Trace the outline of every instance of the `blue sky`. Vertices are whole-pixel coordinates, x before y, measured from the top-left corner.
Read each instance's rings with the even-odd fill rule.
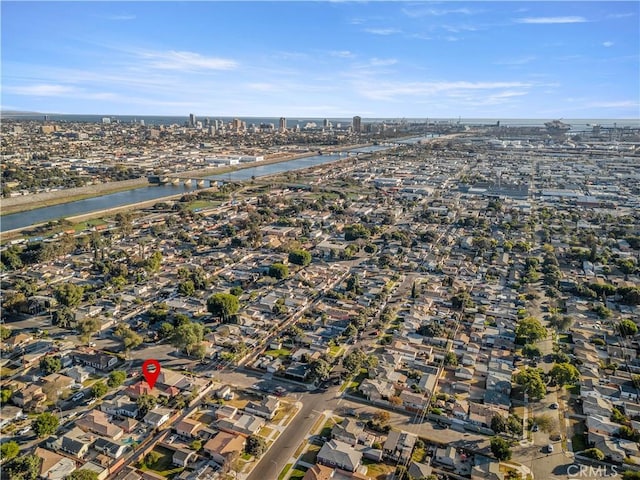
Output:
[[[640,2],[612,2],[216,2],[2,2],[2,98],[2,108],[45,112],[150,115],[187,115],[190,111],[202,116],[380,117],[553,118],[638,118],[640,114]]]

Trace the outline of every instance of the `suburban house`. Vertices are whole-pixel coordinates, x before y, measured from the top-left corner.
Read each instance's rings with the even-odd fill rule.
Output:
[[[362,457],[362,453],[355,450],[352,446],[338,440],[330,440],[323,445],[317,456],[317,461],[326,466],[335,467],[352,472],[356,471],[360,464]]]
[[[54,480],[62,480],[76,470],[76,463],[72,459],[49,450],[37,447],[34,453],[41,461],[38,476],[43,479]]]
[[[76,421],[76,425],[83,430],[92,432],[112,440],[118,440],[123,436],[124,432],[121,428],[112,423],[104,412],[97,410],[93,410],[82,418]]]
[[[412,451],[417,440],[417,436],[411,433],[391,430],[383,446],[383,452],[384,456],[396,461],[408,462],[411,458]]]
[[[187,438],[195,438],[198,430],[203,427],[202,423],[192,419],[187,418],[177,423],[174,428],[177,434]]]
[[[150,411],[143,417],[143,422],[155,428],[159,427],[167,421],[168,421],[172,414],[172,410],[164,408],[157,408]]]
[[[280,405],[280,401],[275,397],[269,395],[265,397],[259,402],[252,401],[247,404],[244,409],[247,413],[251,413],[256,415],[270,420],[274,418],[276,412]]]
[[[245,446],[246,440],[242,435],[224,432],[220,432],[204,444],[203,450],[217,463],[223,465],[227,456],[236,452],[240,454],[243,452]]]

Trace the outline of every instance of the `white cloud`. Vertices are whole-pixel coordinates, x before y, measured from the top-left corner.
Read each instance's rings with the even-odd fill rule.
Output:
[[[344,50],[340,51],[333,51],[329,52],[329,55],[334,57],[345,58],[351,58],[355,56],[353,53],[347,50]]]
[[[601,44],[605,47],[610,47],[614,45],[614,42],[610,41],[606,41]]]
[[[37,85],[17,86],[13,87],[9,86],[5,86],[5,92],[18,95],[33,96],[65,96],[76,92],[76,89],[72,87],[64,85],[44,84],[35,84]]]
[[[580,23],[584,23],[588,20],[580,16],[559,16],[557,17],[528,17],[515,19],[515,23],[532,24],[563,24]]]
[[[214,57],[207,57],[195,52],[170,50],[165,52],[141,52],[140,56],[149,60],[148,66],[159,69],[168,70],[232,70],[238,67],[237,62],[229,59]]]
[[[379,82],[371,80],[369,81],[356,81],[358,91],[367,98],[379,100],[391,100],[399,96],[444,96],[457,98],[473,96],[477,96],[479,92],[485,91],[509,89],[510,93],[506,96],[516,96],[512,91],[517,91],[519,96],[526,94],[526,89],[534,85],[526,82],[471,82],[467,81],[439,82]]]
[[[383,59],[375,58],[375,57],[370,59],[369,67],[370,66],[388,66],[393,65],[397,63],[397,59],[390,58],[388,59]]]
[[[265,92],[274,91],[276,88],[276,86],[272,84],[268,83],[249,83],[245,85],[247,86],[246,87],[251,90]]]
[[[401,33],[401,31],[397,29],[393,28],[370,28],[363,30],[366,32],[371,34],[378,35],[386,36],[394,34]]]
[[[120,15],[109,15],[101,18],[107,19],[105,20],[120,21],[128,21],[137,19],[136,15],[124,14]]]
[[[422,17],[427,16],[443,16],[453,14],[457,14],[470,15],[474,13],[472,10],[465,8],[445,9],[427,8],[423,8],[413,9],[403,8],[401,11],[407,16],[414,18]]]
[[[529,64],[537,58],[536,56],[523,56],[523,57],[508,59],[499,60],[493,63],[497,65],[516,66]]]

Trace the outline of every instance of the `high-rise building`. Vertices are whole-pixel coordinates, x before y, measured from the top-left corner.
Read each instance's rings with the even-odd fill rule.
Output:
[[[328,128],[330,127],[330,123],[328,119],[325,118],[323,122],[323,126],[324,128]]]
[[[359,116],[354,116],[352,120],[352,131],[355,133],[360,133],[361,131],[361,117]]]
[[[191,113],[190,115],[189,113],[189,127],[194,128],[196,125],[196,118],[195,114]]]
[[[281,117],[279,121],[279,131],[281,132],[285,132],[287,129],[287,122],[285,117]]]

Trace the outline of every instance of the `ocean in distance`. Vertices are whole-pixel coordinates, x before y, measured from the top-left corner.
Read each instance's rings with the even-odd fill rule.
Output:
[[[137,123],[144,119],[145,125],[184,125],[188,120],[188,116],[109,115],[67,114],[20,112],[0,112],[0,120],[23,120],[28,121],[38,120],[42,121],[46,116],[49,121],[77,123],[99,123],[106,117],[121,123]],[[544,126],[544,123],[554,119],[519,119],[475,118],[362,118],[362,123],[398,122],[402,120],[412,123],[423,123],[427,120],[431,123],[443,123],[469,125],[494,125],[499,121],[501,126],[523,127],[528,126]],[[640,128],[640,119],[563,119],[561,121],[572,126],[572,130],[582,130],[590,128],[594,125],[599,125],[603,127],[625,127]],[[211,121],[218,120],[229,122],[236,118],[245,121],[247,125],[273,124],[277,127],[280,117],[248,117],[240,116],[236,117],[201,115],[196,115],[196,119],[201,122],[208,117]],[[322,127],[324,118],[312,118],[290,117],[287,120],[287,127],[292,128],[298,125],[303,128],[307,123],[315,122],[318,127]],[[352,118],[327,118],[334,126],[338,123],[345,124],[351,124]]]

